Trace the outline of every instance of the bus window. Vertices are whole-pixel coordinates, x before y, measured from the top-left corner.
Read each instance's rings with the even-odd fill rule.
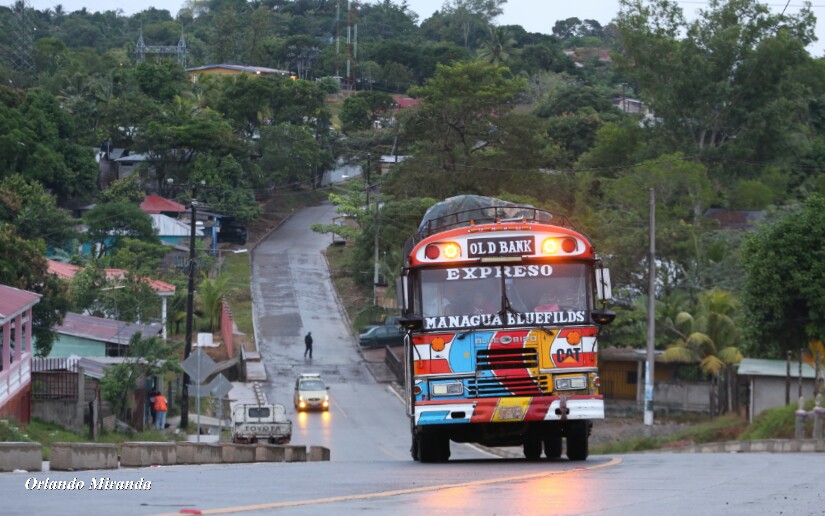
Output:
[[[421,284],[423,316],[428,317],[457,315],[490,314],[498,312],[501,306],[501,279],[492,276],[480,277],[476,274],[467,274],[456,268],[451,269],[425,270],[421,271]]]
[[[547,273],[532,276],[507,278],[505,282],[508,300],[512,309],[517,312],[544,312],[564,310],[585,310],[587,305],[587,293],[586,266],[582,264],[556,264],[543,270]]]

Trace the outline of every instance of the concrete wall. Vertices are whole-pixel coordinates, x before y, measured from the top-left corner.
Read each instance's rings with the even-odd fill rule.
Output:
[[[310,446],[307,456],[307,461],[313,462],[318,461],[330,461],[330,452],[329,448],[324,447],[320,446]]]
[[[0,472],[8,472],[16,470],[35,471],[41,471],[42,467],[42,447],[40,443],[17,442],[0,442]]]
[[[32,404],[32,417],[48,422],[54,423],[66,428],[74,429],[78,427],[77,414],[77,401],[73,399],[71,400],[34,400]]]
[[[256,461],[256,445],[251,445],[223,443],[221,444],[222,458],[222,462],[227,463],[251,463]]]
[[[671,409],[675,409],[687,411],[708,411],[710,402],[710,393],[711,385],[707,382],[696,383],[686,382],[655,382],[654,402],[657,407],[664,406]]]
[[[176,444],[173,442],[126,442],[121,445],[120,465],[124,467],[142,467],[154,465],[173,465],[177,464]]]
[[[750,416],[751,420],[761,412],[767,409],[783,406],[785,406],[786,380],[781,377],[770,377],[752,376],[750,386],[751,396],[751,400]],[[814,383],[813,379],[803,379],[802,384],[803,396],[808,400],[813,399]],[[798,401],[798,397],[799,391],[797,378],[792,378],[790,386],[790,403],[795,405]]]
[[[118,455],[116,446],[112,444],[84,443],[54,443],[51,448],[50,470],[69,471],[96,469],[118,469]]]
[[[222,463],[222,450],[220,444],[182,442],[181,442],[176,442],[176,458],[178,464],[201,464]]]
[[[305,462],[307,459],[307,451],[306,446],[290,445],[285,445],[285,462]]]
[[[279,445],[259,444],[255,445],[255,462],[285,462],[285,448]]]

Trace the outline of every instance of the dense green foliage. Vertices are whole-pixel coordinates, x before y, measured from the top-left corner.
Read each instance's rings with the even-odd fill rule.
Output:
[[[189,202],[190,191],[179,186],[204,182],[196,197],[209,209],[248,223],[261,216],[260,198],[320,187],[323,174],[339,162],[361,165],[365,175],[333,201],[359,224],[334,228],[319,220],[318,230],[335,230],[356,244],[351,270],[357,283],[368,287],[374,272],[375,234],[379,236],[379,275],[390,284],[401,262],[400,249],[425,209],[438,199],[459,194],[485,194],[566,213],[590,237],[613,271],[618,321],[604,332],[604,344],[638,346],[644,342],[647,274],[647,192],[656,194],[658,348],[681,342],[715,374],[730,373],[729,359],[713,354],[696,333],[714,340],[716,351],[734,347],[763,357],[802,347],[825,332],[825,312],[818,306],[816,249],[822,249],[822,223],[805,202],[814,193],[825,194],[825,62],[807,54],[816,20],[807,6],[792,15],[778,14],[757,0],[710,1],[697,19],[688,22],[676,1],[623,0],[614,21],[606,26],[576,18],[555,21],[551,34],[528,33],[521,27],[495,24],[506,0],[448,0],[440,10],[423,21],[401,0],[360,3],[357,59],[352,47],[337,41],[336,1],[267,0],[261,4],[215,0],[190,3],[177,14],[153,8],[131,16],[55,9],[25,11],[36,28],[30,71],[7,59],[0,66],[0,272],[3,283],[42,290],[43,253],[76,254],[77,244],[99,243],[94,260],[146,275],[160,260],[156,239],[135,206],[147,190]],[[227,62],[287,70],[293,75],[200,75],[193,81],[173,57],[148,54],[138,63],[133,52],[140,36],[147,46],[186,44],[188,67]],[[107,184],[97,162],[115,148],[140,157],[135,180]],[[89,232],[77,242],[67,209],[96,204],[86,217]],[[736,212],[712,219],[708,210],[768,210],[765,228],[753,224],[765,214]],[[12,30],[0,31],[0,54],[14,56]],[[418,104],[399,110],[391,94],[410,94]],[[389,173],[379,172],[379,156],[401,156]],[[0,27],[14,27],[14,10],[0,6]],[[724,291],[730,304],[707,303],[714,287]],[[72,303],[101,304],[77,290]],[[42,300],[40,306],[66,306],[66,297]],[[697,325],[677,338],[685,319],[689,314]],[[781,239],[783,255],[770,254],[769,246]],[[163,279],[182,286],[180,270]],[[181,310],[182,296],[172,299],[172,311]],[[724,335],[710,322],[725,319]],[[780,332],[790,337],[777,345]]]

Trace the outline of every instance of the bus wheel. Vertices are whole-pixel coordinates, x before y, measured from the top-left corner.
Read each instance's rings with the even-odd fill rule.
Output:
[[[548,459],[557,459],[561,457],[562,453],[562,437],[558,428],[552,428],[546,433],[544,439],[544,450],[545,454]]]
[[[420,456],[419,451],[419,440],[413,433],[412,437],[411,442],[412,440],[411,449],[411,455],[413,460],[418,461]]]
[[[528,432],[524,438],[523,447],[525,458],[528,460],[534,461],[540,459],[542,447],[542,441],[540,436],[535,432]]]
[[[435,433],[421,433],[417,435],[419,460],[424,463],[440,462],[444,462],[448,460],[450,456],[450,447],[449,438]]]
[[[567,424],[566,430],[567,444],[567,458],[573,461],[579,461],[586,460],[589,454],[588,437],[589,431],[587,421],[572,421]]]

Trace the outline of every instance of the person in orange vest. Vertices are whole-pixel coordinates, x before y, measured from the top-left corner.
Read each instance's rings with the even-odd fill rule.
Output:
[[[154,407],[157,415],[154,428],[164,430],[166,425],[167,406],[167,402],[165,398],[161,392],[157,392],[155,396]]]

